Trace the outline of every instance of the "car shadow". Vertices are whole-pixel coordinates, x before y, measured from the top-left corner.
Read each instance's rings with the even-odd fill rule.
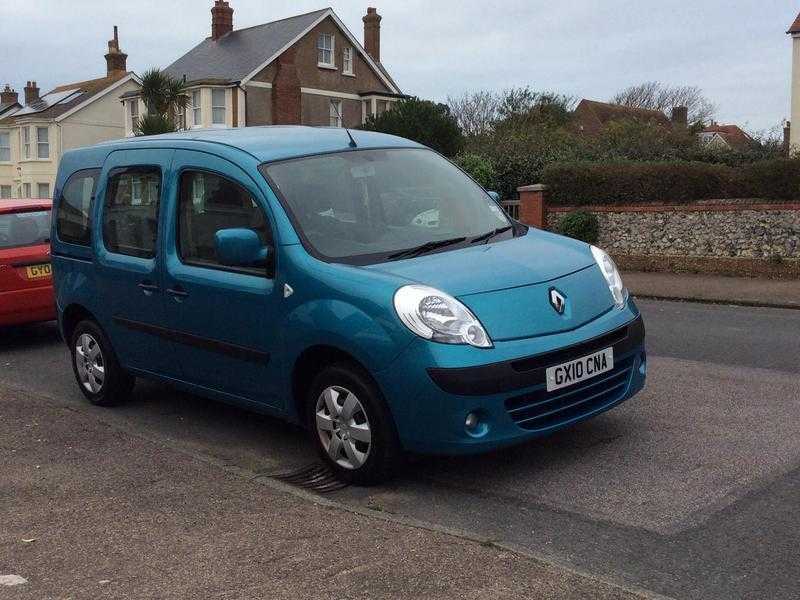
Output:
[[[55,342],[62,341],[56,320],[46,322],[20,325],[0,326],[0,350],[9,349],[26,349],[49,345]]]

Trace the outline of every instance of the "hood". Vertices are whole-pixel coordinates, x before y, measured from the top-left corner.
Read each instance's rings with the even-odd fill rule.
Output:
[[[603,276],[586,244],[547,232],[531,229],[523,236],[491,244],[481,245],[371,266],[366,268],[413,282],[431,286],[453,295],[465,304],[482,323],[493,341],[500,341],[552,334],[577,328],[613,309],[613,299]],[[563,313],[557,312],[550,303],[550,291],[553,287],[567,300]]]
[[[408,259],[372,265],[364,268],[400,277],[414,283],[429,285],[455,296],[459,296],[510,288],[551,280],[596,264],[587,245],[568,238],[531,228],[526,235],[498,242],[445,251]]]

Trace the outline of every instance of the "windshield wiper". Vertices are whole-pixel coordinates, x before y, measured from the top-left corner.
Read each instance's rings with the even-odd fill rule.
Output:
[[[387,259],[391,260],[401,258],[415,257],[428,252],[457,243],[465,241],[467,237],[459,237],[450,239],[433,241],[427,242],[421,245],[396,252],[387,256]]]
[[[470,241],[471,244],[482,242],[486,242],[493,237],[500,234],[512,229],[512,226],[505,226],[486,233],[477,236]]]

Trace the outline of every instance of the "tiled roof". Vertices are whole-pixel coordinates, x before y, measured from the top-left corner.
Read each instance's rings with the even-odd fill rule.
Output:
[[[738,148],[744,148],[750,145],[753,141],[751,137],[737,125],[725,125],[713,124],[702,129],[702,133],[718,133],[731,147]]]
[[[180,79],[185,75],[188,82],[212,79],[229,82],[240,81],[256,69],[265,61],[298,36],[328,9],[316,11],[248,28],[234,31],[216,40],[207,38],[164,70],[174,77]]]
[[[626,119],[631,119],[655,122],[666,126],[670,126],[671,122],[664,113],[660,111],[607,103],[583,99],[578,106],[583,105],[585,109],[590,110],[602,124],[615,120]]]
[[[798,15],[786,33],[791,34],[800,33],[800,14],[798,14]]]
[[[55,95],[74,90],[78,92],[67,96],[65,100],[56,102],[50,105],[45,101],[38,106],[33,102],[29,107],[36,112],[28,111],[23,115],[13,114],[9,119],[21,118],[29,116],[39,119],[53,119],[63,114],[92,97],[100,93],[121,79],[130,74],[122,72],[112,76],[68,84],[61,85],[40,97],[45,100],[48,95]],[[40,107],[43,110],[35,110]]]

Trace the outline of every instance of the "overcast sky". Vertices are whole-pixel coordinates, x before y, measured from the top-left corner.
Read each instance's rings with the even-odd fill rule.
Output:
[[[621,88],[647,80],[699,86],[718,107],[718,121],[742,124],[753,132],[772,128],[788,117],[792,41],[784,33],[800,8],[797,2],[785,0],[657,0],[510,0],[503,2],[440,0],[339,0],[330,4],[360,41],[363,33],[361,18],[369,2],[382,14],[382,60],[405,93],[438,100],[470,90],[526,86],[604,101]],[[35,79],[44,91],[57,85],[104,75],[104,52],[114,24],[119,25],[122,49],[129,54],[128,68],[140,73],[150,66],[166,66],[209,34],[211,0],[139,0],[130,3],[113,0],[3,0],[0,28],[0,85],[9,82],[21,92],[26,80]],[[236,29],[322,8],[329,0],[231,0]]]

